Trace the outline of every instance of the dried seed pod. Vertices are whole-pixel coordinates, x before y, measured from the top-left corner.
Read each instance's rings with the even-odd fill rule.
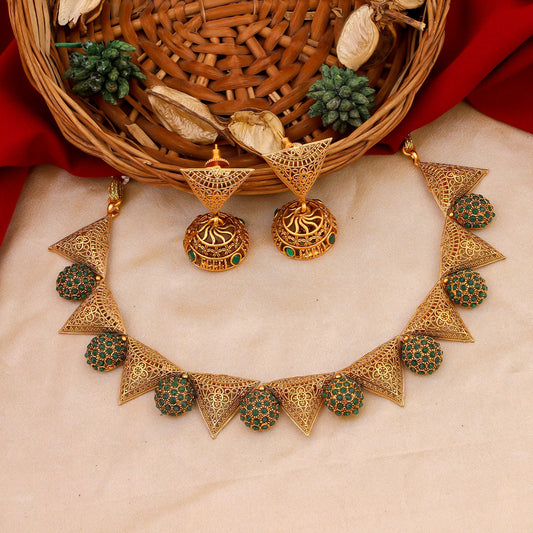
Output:
[[[394,4],[395,4],[402,9],[415,9],[423,5],[425,1],[426,0],[394,0]]]
[[[146,91],[154,112],[164,126],[169,130],[192,142],[199,144],[210,144],[214,142],[223,128],[219,125],[207,106],[195,97],[163,85],[156,85]]]
[[[380,24],[379,33],[380,34],[378,44],[372,55],[365,63],[365,68],[370,68],[382,64],[387,58],[396,46],[397,40],[397,34],[396,25],[392,22]]]
[[[353,12],[348,18],[345,23],[337,44],[337,56],[339,60],[343,65],[356,71],[362,65],[371,57],[377,47],[380,35],[378,28],[374,21],[374,10],[367,5],[363,5]]]
[[[58,24],[62,26],[69,25],[71,26],[76,24],[81,16],[93,12],[99,12],[104,0],[60,0],[57,15]]]
[[[232,115],[231,119],[228,125],[228,130],[235,141],[241,146],[249,151],[260,155],[280,150],[283,148],[282,138],[284,137],[284,128],[280,120],[276,115],[269,111],[256,112],[252,111],[238,111]]]

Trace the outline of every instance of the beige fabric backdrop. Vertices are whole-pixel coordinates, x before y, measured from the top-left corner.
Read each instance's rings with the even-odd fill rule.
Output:
[[[68,262],[47,250],[48,245],[105,214],[107,180],[79,179],[50,166],[37,167],[28,179],[0,255],[0,407],[1,439],[0,530],[5,531],[269,531],[532,532],[532,476],[533,281],[532,270],[533,137],[495,121],[462,103],[437,121],[413,134],[421,159],[490,168],[490,173],[477,189],[494,203],[497,213],[494,223],[478,234],[509,257],[480,271],[489,284],[489,297],[480,309],[460,311],[476,342],[472,344],[443,342],[444,364],[434,376],[425,378],[405,373],[406,408],[367,392],[362,413],[353,420],[339,420],[323,409],[309,439],[283,414],[272,432],[256,435],[235,418],[213,442],[197,410],[176,420],[158,415],[151,393],[118,408],[119,370],[103,375],[91,371],[83,356],[90,336],[63,336],[56,334],[76,306],[57,297],[54,278]],[[108,279],[130,334],[188,370],[222,373],[264,380],[340,369],[399,333],[438,277],[442,216],[412,162],[399,154],[385,157],[369,156],[318,182],[311,195],[322,199],[336,215],[340,227],[337,245],[320,259],[303,263],[288,260],[276,251],[269,237],[272,212],[293,196],[286,194],[257,198],[231,198],[226,210],[247,219],[252,245],[247,260],[230,272],[212,275],[191,267],[180,244],[188,223],[205,208],[192,196],[170,189],[130,183],[122,213],[114,222]]]

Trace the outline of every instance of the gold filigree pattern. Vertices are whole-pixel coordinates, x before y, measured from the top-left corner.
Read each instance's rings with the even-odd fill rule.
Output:
[[[231,376],[199,373],[190,373],[189,378],[197,394],[197,403],[199,407],[203,418],[210,432],[212,439],[216,438],[218,434],[226,425],[236,413],[242,400],[246,394],[256,388],[260,382]]]
[[[309,436],[317,417],[321,407],[323,405],[322,392],[325,383],[334,376],[334,373],[326,373],[307,376],[302,376],[282,379],[270,382],[265,385],[277,398],[285,412],[301,431],[307,436]]]
[[[107,261],[109,249],[110,227],[111,218],[109,215],[73,233],[50,246],[49,250],[55,252],[64,257],[76,263],[82,263],[87,265],[98,275],[105,277],[107,265]]]
[[[313,142],[301,145],[295,144],[287,148],[278,151],[263,155],[264,158],[277,175],[289,189],[295,193],[299,200],[303,202],[307,193],[315,182],[319,175],[326,155],[327,149],[332,139],[327,139]]]
[[[404,329],[401,335],[420,334],[428,335],[435,338],[444,340],[466,342],[472,342],[475,341],[468,331],[454,305],[450,300],[442,285],[440,279],[432,289],[417,310]]]
[[[238,188],[254,170],[249,168],[235,169],[223,168],[217,165],[205,168],[192,168],[180,170],[187,181],[196,197],[213,213],[217,213],[228,199]]]
[[[295,259],[308,259],[316,257],[324,253],[332,246],[336,239],[337,229],[337,223],[335,218],[327,207],[320,200],[306,200],[306,210],[302,213],[300,201],[296,200],[283,206],[275,215],[272,226],[272,234],[274,242],[280,251]]]
[[[126,333],[124,324],[117,305],[105,281],[100,281],[91,294],[74,312],[60,331],[60,333],[95,334],[110,332],[124,334]]]
[[[454,272],[470,268],[474,269],[480,267],[505,259],[503,255],[481,238],[467,230],[449,217],[446,217],[442,238],[441,247],[441,259],[440,274],[441,278],[446,276]]]
[[[364,388],[364,389],[391,400],[401,406],[404,405],[402,364],[400,357],[400,342],[398,338],[394,338],[376,348],[340,372],[358,381]]]
[[[150,391],[154,390],[160,380],[183,371],[173,363],[151,348],[128,336],[128,348],[122,374],[120,387],[119,404],[120,405]]]
[[[425,179],[428,186],[441,210],[446,214],[455,200],[471,191],[487,174],[489,170],[447,164],[423,162],[419,162],[419,167]]]
[[[209,214],[199,215],[187,229],[183,243],[185,250],[194,264],[205,270],[216,271],[223,271],[237,266],[246,255],[249,247],[249,235],[244,225],[237,217],[224,213],[219,213],[215,218]]]

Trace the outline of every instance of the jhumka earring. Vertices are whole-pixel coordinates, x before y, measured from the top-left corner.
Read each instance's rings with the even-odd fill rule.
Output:
[[[243,260],[247,253],[249,245],[249,236],[242,219],[219,211],[224,204],[254,170],[250,168],[232,169],[226,160],[221,158],[218,148],[215,144],[212,158],[205,163],[205,168],[189,168],[180,170],[187,181],[196,197],[209,209],[210,213],[200,215],[191,223],[186,232],[183,244],[186,252],[191,262],[200,268],[210,271],[224,271],[235,267]]]
[[[318,177],[320,173],[331,138],[305,144],[291,143],[288,139],[284,138],[285,149],[262,155],[276,174],[298,198],[286,204],[276,211],[272,226],[272,235],[275,243],[279,250],[290,258],[302,260],[312,259],[321,255],[325,252],[335,243],[337,231],[337,222],[329,210],[319,199],[306,199],[307,194]]]

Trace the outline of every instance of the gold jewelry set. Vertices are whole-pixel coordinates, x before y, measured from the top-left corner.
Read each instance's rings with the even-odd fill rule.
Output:
[[[88,364],[97,371],[109,371],[122,364],[119,405],[155,389],[155,405],[165,415],[178,416],[188,412],[197,404],[212,437],[216,437],[238,411],[244,424],[254,430],[262,431],[274,426],[281,408],[305,435],[309,435],[322,405],[338,416],[350,418],[357,414],[362,406],[364,393],[371,392],[404,406],[403,367],[419,375],[430,375],[442,364],[442,350],[437,340],[469,342],[473,340],[455,306],[476,307],[486,298],[487,285],[478,273],[471,270],[501,260],[505,257],[470,230],[482,227],[494,217],[491,204],[480,195],[470,193],[488,171],[481,169],[420,161],[410,138],[404,144],[403,151],[419,169],[444,216],[444,226],[441,242],[441,265],[437,281],[400,334],[382,344],[345,368],[320,374],[285,378],[262,384],[257,380],[217,374],[201,373],[182,368],[128,334],[106,279],[111,223],[121,210],[124,185],[121,179],[113,179],[110,189],[107,216],[71,234],[49,248],[74,262],[60,273],[56,285],[59,294],[69,300],[82,301],[59,332],[96,335],[89,344],[85,355]],[[321,201],[307,199],[308,192],[319,175],[330,139],[302,145],[292,145],[287,140],[285,149],[264,156],[269,165],[298,198],[277,210],[272,227],[274,241],[279,250],[290,258],[307,259],[317,257],[334,245],[337,229],[335,219]],[[211,212],[196,218],[186,231],[184,246],[191,262],[202,269],[220,271],[235,267],[244,259],[249,245],[248,233],[241,219],[218,211],[254,169],[231,169],[216,150],[204,169],[182,169],[183,173],[195,194]]]
[[[297,196],[297,200],[291,202],[276,211],[272,228],[272,235],[277,248],[289,258],[304,260],[320,256],[335,243],[337,228],[336,220],[324,204],[318,200],[307,200],[306,196],[320,174],[331,138],[302,145],[283,138],[284,149],[263,156],[279,178]],[[202,269],[212,271],[224,271],[239,265],[245,257],[249,246],[249,237],[243,220],[232,215],[219,212],[223,205],[255,169],[249,168],[229,169],[229,162],[221,158],[216,144],[213,155],[203,168],[180,169],[197,198],[209,209],[210,213],[198,216],[187,229],[184,241],[184,248],[191,262]]]

